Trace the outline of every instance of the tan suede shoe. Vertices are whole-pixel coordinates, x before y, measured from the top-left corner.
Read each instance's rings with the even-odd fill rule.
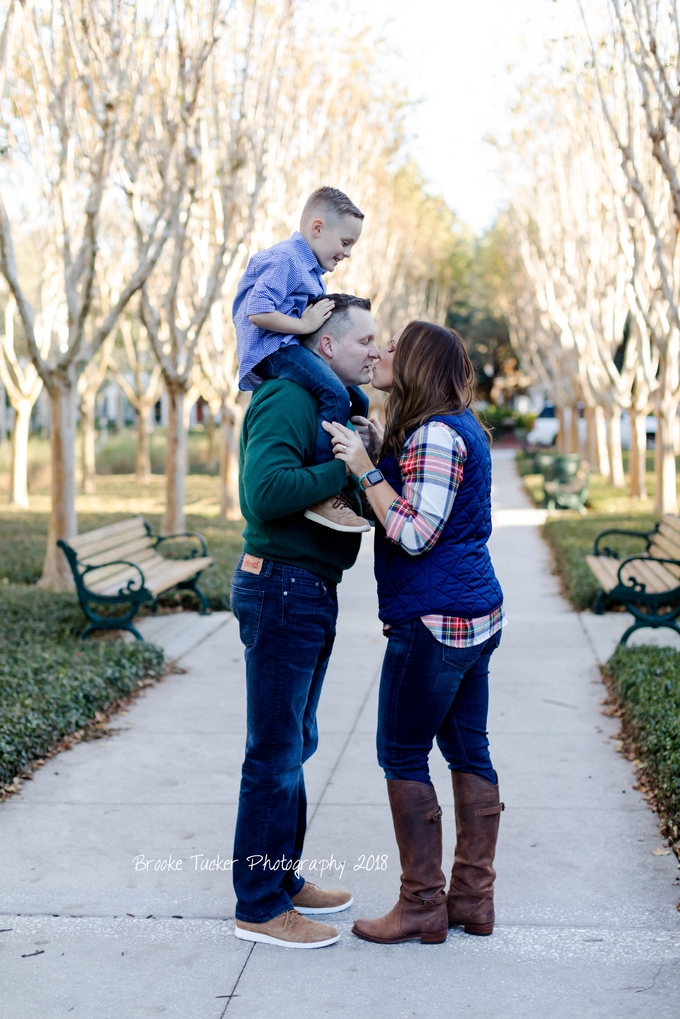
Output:
[[[291,900],[296,910],[303,914],[314,914],[338,912],[349,908],[353,903],[353,898],[349,892],[338,890],[323,890],[307,880],[304,886]]]
[[[237,938],[248,941],[259,942],[290,948],[305,949],[321,948],[337,942],[340,936],[338,930],[334,927],[311,920],[292,909],[264,923],[251,923],[237,919],[234,932]]]
[[[347,499],[342,495],[326,499],[313,505],[305,510],[305,517],[323,526],[342,532],[358,533],[371,530],[369,522],[355,513],[352,509]]]

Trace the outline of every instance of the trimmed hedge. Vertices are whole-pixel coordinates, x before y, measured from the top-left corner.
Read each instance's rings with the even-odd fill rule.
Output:
[[[677,842],[680,825],[680,653],[673,649],[646,645],[635,647],[618,647],[606,667],[623,714],[644,757],[644,770],[654,788],[658,808],[673,841]]]
[[[67,735],[82,728],[118,700],[135,692],[148,677],[160,677],[163,666],[163,650],[150,644],[105,640],[77,641],[84,620],[74,596],[41,591],[34,587],[19,585],[0,586],[0,784],[6,784],[27,768],[31,761],[47,753]]]
[[[600,532],[608,528],[620,528],[641,531],[651,530],[657,518],[649,513],[625,514],[589,513],[588,517],[561,516],[544,523],[543,532],[552,550],[556,570],[562,581],[566,595],[576,610],[591,608],[600,590],[599,585],[586,564],[585,557],[592,552],[595,539]],[[640,539],[615,536],[609,541],[621,557],[644,550],[644,542]]]

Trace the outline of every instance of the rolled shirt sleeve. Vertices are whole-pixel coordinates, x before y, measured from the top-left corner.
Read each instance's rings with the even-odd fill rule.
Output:
[[[452,511],[455,498],[462,478],[467,452],[463,439],[454,429],[442,422],[433,421],[421,426],[410,438],[400,458],[400,469],[403,481],[402,496],[394,500],[387,513],[385,526],[387,539],[401,546],[410,555],[421,555],[434,547]]]

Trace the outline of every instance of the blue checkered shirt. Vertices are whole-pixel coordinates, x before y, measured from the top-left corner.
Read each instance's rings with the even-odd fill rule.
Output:
[[[280,348],[300,342],[297,337],[259,328],[249,321],[248,315],[277,311],[300,318],[310,299],[325,294],[326,290],[322,275],[327,271],[318,262],[307,241],[298,231],[290,238],[254,255],[250,260],[238,286],[232,312],[236,332],[239,367],[239,389],[254,390],[262,380],[251,370],[262,360]]]

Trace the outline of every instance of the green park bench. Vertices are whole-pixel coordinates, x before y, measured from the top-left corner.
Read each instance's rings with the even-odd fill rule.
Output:
[[[88,623],[81,636],[83,640],[96,630],[127,630],[139,640],[144,640],[132,621],[143,604],[149,604],[155,609],[159,595],[175,589],[190,589],[197,595],[202,615],[211,612],[207,600],[197,583],[202,571],[212,564],[204,536],[192,532],[167,536],[154,535],[149,524],[140,515],[130,519],[84,533],[68,541],[60,540],[56,543],[63,551],[71,568],[79,601]],[[162,543],[187,539],[198,543],[184,558],[166,558],[158,550]],[[129,606],[121,615],[101,615],[94,608],[98,606]]]
[[[595,614],[602,614],[607,608],[622,605],[634,616],[635,622],[623,634],[619,643],[624,644],[635,630],[648,627],[654,628],[667,627],[680,634],[680,626],[677,621],[680,614],[680,518],[668,513],[651,531],[642,532],[612,528],[605,530],[596,537],[593,554],[586,557],[587,564],[602,588],[593,607]],[[616,550],[604,541],[614,535],[639,538],[645,542],[644,552],[620,558]]]
[[[518,469],[521,475],[531,474],[543,474],[543,505],[550,510],[559,509],[576,510],[585,515],[585,503],[588,495],[590,476],[591,472],[587,463],[581,459],[580,454],[560,454],[539,449],[524,451],[518,460]]]
[[[586,463],[579,460],[569,460],[566,456],[557,458],[551,478],[545,477],[544,484],[544,505],[548,510],[561,509],[579,511],[582,515],[586,515],[585,503],[587,499],[591,472]]]

